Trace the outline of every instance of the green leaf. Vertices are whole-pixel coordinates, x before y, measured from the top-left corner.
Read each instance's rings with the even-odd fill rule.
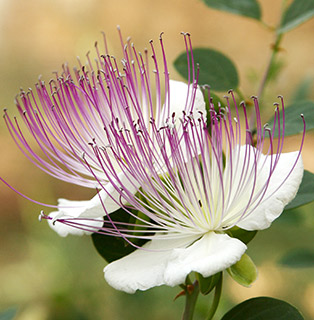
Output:
[[[206,48],[193,48],[193,53],[195,68],[197,68],[197,64],[199,64],[199,75],[198,84],[202,85],[206,84],[210,85],[212,90],[221,91],[226,91],[230,89],[235,89],[238,87],[239,83],[238,73],[232,61],[227,57],[221,53],[215,50]],[[178,56],[174,63],[176,69],[184,78],[188,80],[188,69],[187,56],[186,51]]]
[[[257,231],[247,231],[236,226],[232,228],[226,232],[232,237],[236,238],[240,240],[244,243],[247,244],[254,238],[257,233]]]
[[[200,291],[203,295],[206,295],[210,293],[216,286],[222,275],[222,273],[221,272],[206,278],[204,278],[201,274],[197,273],[196,272],[196,276],[199,283]]]
[[[286,210],[282,213],[278,219],[276,219],[274,223],[279,224],[285,223],[283,224],[289,224],[294,226],[298,226],[302,225],[304,221],[304,217],[303,216],[298,208],[295,209],[287,210]]]
[[[300,248],[292,250],[286,254],[280,259],[279,263],[284,266],[292,268],[305,268],[314,267],[314,251],[306,248]]]
[[[273,62],[270,67],[267,77],[266,82],[267,80],[267,83],[276,81],[281,73],[281,72],[285,66],[286,65],[284,60],[277,57]]]
[[[314,16],[314,0],[294,0],[293,2],[284,14],[278,33],[283,33],[296,27],[302,23],[310,19]]]
[[[10,308],[6,310],[5,311],[0,313],[0,320],[10,320],[14,319],[17,312],[17,307],[14,307]]]
[[[314,128],[314,101],[301,101],[299,102],[295,102],[285,108],[285,136],[295,135],[303,132],[303,122],[300,115],[303,113],[306,124],[306,131],[313,130]],[[268,121],[269,125],[269,129],[273,127],[274,120],[274,116]],[[275,132],[275,138],[279,135]],[[282,127],[282,117],[281,119],[281,129]],[[275,127],[278,128],[278,122]]]
[[[243,255],[239,261],[235,264],[229,268],[228,267],[227,271],[232,278],[237,282],[242,285],[248,287],[256,280],[257,276],[257,269],[254,263],[251,259],[247,254],[243,254]]]
[[[298,103],[300,101],[309,99],[312,92],[313,78],[307,77],[301,81],[295,90],[291,98],[291,101],[294,102]]]
[[[296,196],[285,208],[285,210],[293,209],[314,201],[314,175],[310,172],[305,170],[304,173],[302,181]]]
[[[93,233],[91,236],[94,245],[99,254],[108,262],[111,262],[121,258],[129,254],[134,251],[136,247],[129,243],[125,241],[122,237],[118,237],[101,234],[97,233]],[[120,209],[110,214],[110,217],[113,221],[118,222],[128,223],[130,219],[130,215],[122,209]],[[146,241],[141,240],[137,240],[136,245],[143,245]],[[104,220],[109,221],[105,216]]]
[[[203,0],[206,5],[212,8],[229,12],[235,14],[244,16],[252,18],[259,20],[261,19],[261,10],[259,4],[256,0]]]
[[[257,297],[245,301],[241,303],[233,308],[223,316],[222,320],[304,320],[304,319],[297,309],[293,306],[284,301],[268,297]]]

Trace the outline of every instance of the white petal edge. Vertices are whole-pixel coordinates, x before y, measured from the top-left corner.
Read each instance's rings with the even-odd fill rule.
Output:
[[[57,232],[59,236],[64,237],[68,236],[69,234],[79,236],[92,234],[95,231],[102,227],[103,223],[102,217],[98,219],[100,220],[88,220],[72,221],[77,223],[79,224],[80,223],[84,224],[84,228],[85,230],[68,225],[58,221],[57,219],[61,219],[58,211],[56,211],[49,214],[49,215],[52,219],[53,220],[48,220],[48,223],[51,228],[56,232]],[[62,219],[74,219],[72,218],[74,217],[70,216],[62,215]],[[89,228],[92,228],[89,230],[94,230],[92,231],[88,231]]]
[[[133,293],[137,290],[146,290],[156,286],[164,285],[175,286],[184,283],[186,276],[193,271],[201,273],[204,277],[208,277],[218,272],[222,271],[239,261],[246,249],[246,245],[239,240],[231,237],[225,234],[217,234],[212,231],[199,238],[199,235],[191,235],[178,239],[166,238],[160,239],[156,238],[146,244],[143,249],[139,249],[128,255],[107,265],[104,269],[105,280],[114,288],[129,293]]]
[[[293,200],[296,195],[302,180],[304,170],[302,158],[300,156],[293,170],[287,179],[286,178],[288,175],[297,159],[299,152],[282,153],[278,163],[271,177],[268,189],[265,194],[264,199],[252,213],[237,224],[238,227],[247,230],[262,230],[268,228],[275,219],[279,217],[288,203]],[[271,160],[271,156],[266,156],[267,158],[264,168],[259,172],[258,179],[258,183],[265,183],[266,179],[268,179]]]
[[[83,201],[75,201],[63,199],[58,199],[58,211],[51,212],[49,215],[53,220],[48,220],[49,226],[61,236],[64,237],[69,234],[76,235],[91,234],[92,232],[69,226],[57,220],[58,219],[82,219],[86,218],[87,220],[81,220],[76,222],[99,228],[103,225],[102,217],[109,213],[113,212],[119,209],[120,194],[111,183],[107,183],[105,187],[106,190],[100,190],[91,200]],[[137,190],[137,186],[130,182],[125,174],[121,172],[118,177],[123,185],[128,188],[128,192],[135,193]],[[90,220],[87,219],[98,219],[100,220]],[[105,206],[106,210],[103,210]]]
[[[170,91],[170,116],[174,111],[177,116],[181,116],[186,104],[187,99],[187,95],[189,92],[188,102],[187,106],[189,108],[185,110],[188,114],[191,110],[191,105],[193,94],[193,85],[188,86],[186,83],[179,81],[171,80],[169,81]],[[206,107],[203,95],[200,89],[197,87],[194,102],[192,106],[193,108],[193,112],[195,113],[199,111],[203,113],[206,117]]]
[[[198,112],[202,112],[205,118],[206,116],[206,106],[204,98],[202,93],[198,86],[196,90],[195,97],[193,101],[193,85],[189,85],[183,82],[174,80],[169,80],[170,104],[169,111],[164,104],[161,113],[161,114],[157,116],[157,123],[159,127],[164,126],[166,121],[168,117],[175,113],[175,118],[181,117],[184,110],[188,115],[192,110],[196,118]]]

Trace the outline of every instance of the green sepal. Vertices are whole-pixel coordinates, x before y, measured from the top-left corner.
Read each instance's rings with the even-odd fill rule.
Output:
[[[257,269],[254,263],[250,257],[246,254],[243,254],[243,255],[239,261],[235,264],[229,268],[228,267],[227,271],[232,278],[237,282],[242,285],[246,287],[249,287],[256,279],[258,274]]]
[[[136,246],[141,246],[148,240],[134,239],[130,238],[128,242],[121,237],[117,237],[103,234],[99,233],[93,233],[91,236],[94,245],[97,251],[107,262],[111,262],[119,259],[131,253],[136,250]],[[126,223],[130,223],[130,220],[136,220],[130,214],[121,208],[116,211],[110,214],[110,219],[115,223],[117,223],[116,226],[118,228],[119,222]],[[110,225],[110,221],[108,217],[104,216],[104,227]],[[138,211],[134,211],[134,214],[138,215]],[[139,220],[132,223],[142,222]],[[132,228],[135,230],[136,226]],[[131,244],[137,244],[134,246]]]
[[[206,295],[210,293],[216,286],[220,279],[222,275],[222,272],[220,272],[216,274],[206,278],[204,278],[201,274],[197,273],[196,272],[196,277],[199,283],[200,292],[204,295]]]
[[[234,226],[234,227],[228,230],[227,233],[229,235],[234,238],[236,238],[242,241],[243,243],[247,244],[254,238],[257,233],[257,230],[252,231],[248,231],[240,228],[236,226]]]

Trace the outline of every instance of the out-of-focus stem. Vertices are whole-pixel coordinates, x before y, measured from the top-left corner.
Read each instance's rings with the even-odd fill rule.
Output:
[[[282,10],[279,24],[278,25],[274,30],[276,34],[275,42],[273,46],[272,47],[272,53],[270,57],[269,63],[268,63],[265,71],[260,84],[257,95],[261,102],[262,98],[267,81],[269,76],[270,70],[271,70],[276,58],[277,53],[280,51],[280,44],[282,40],[283,36],[284,33],[279,33],[277,32],[280,27],[287,4],[287,0],[283,0],[282,5]],[[255,121],[255,117],[256,113],[252,112],[250,117],[250,121],[249,122],[250,128],[254,128]]]
[[[206,320],[211,320],[214,316],[218,307],[221,296],[222,289],[222,285],[223,277],[222,272],[219,280],[215,288],[215,291],[212,305],[210,309],[207,317]]]
[[[196,281],[192,284],[190,284],[186,285],[184,289],[185,293],[186,300],[185,309],[183,315],[182,320],[192,320],[197,300],[199,293],[199,285],[198,281]]]
[[[280,47],[279,46],[281,42],[283,34],[281,33],[282,34],[277,34],[275,42],[273,46],[272,51],[271,57],[264,74],[262,80],[257,94],[259,98],[261,98],[267,81],[269,74],[270,71],[274,63],[276,55],[278,52]]]

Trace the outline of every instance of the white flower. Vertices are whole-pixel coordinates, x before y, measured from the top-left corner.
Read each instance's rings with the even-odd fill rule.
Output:
[[[79,70],[74,69],[74,76],[66,65],[63,72],[47,85],[42,81],[36,85],[37,99],[31,90],[27,93],[21,91],[20,100],[16,100],[17,107],[28,130],[38,146],[32,147],[16,118],[13,121],[5,110],[5,119],[10,133],[21,150],[34,164],[47,173],[64,181],[90,188],[103,189],[89,201],[72,201],[59,198],[57,210],[50,214],[49,224],[60,236],[89,234],[92,232],[84,228],[79,229],[59,221],[75,219],[78,227],[81,219],[85,219],[85,224],[96,229],[102,226],[103,216],[116,210],[120,207],[118,194],[112,185],[90,146],[96,144],[108,149],[118,144],[114,130],[122,130],[132,138],[137,135],[145,134],[149,140],[153,135],[152,131],[142,132],[147,129],[152,118],[156,121],[157,127],[181,127],[178,117],[183,112],[199,111],[205,114],[205,103],[200,89],[195,84],[188,85],[182,82],[170,80],[162,40],[160,39],[164,64],[161,69],[154,54],[153,57],[154,71],[150,72],[147,61],[148,53],[143,56],[135,52],[133,44],[128,43],[123,49],[123,59],[120,67],[115,58],[108,55],[100,56],[97,49],[98,59],[95,67],[90,62]],[[111,156],[111,163],[116,174],[126,183],[124,173]],[[156,140],[156,152],[159,153]],[[127,189],[133,188],[129,184]],[[97,181],[93,175],[97,175]],[[136,191],[137,186],[132,190]]]
[[[130,254],[107,265],[104,270],[106,281],[116,289],[132,293],[138,290],[146,290],[154,286],[165,285],[173,286],[184,283],[186,277],[192,270],[208,277],[231,266],[238,261],[246,250],[246,245],[239,240],[228,235],[228,231],[235,226],[248,230],[261,230],[267,228],[282,212],[285,206],[295,197],[303,176],[303,166],[300,151],[282,154],[283,136],[275,143],[270,135],[269,130],[257,123],[256,143],[247,127],[243,145],[241,135],[241,123],[238,110],[236,109],[237,116],[234,122],[228,109],[216,113],[211,105],[211,116],[209,130],[206,126],[204,119],[199,121],[201,125],[196,126],[196,120],[189,118],[185,119],[182,137],[178,137],[178,131],[170,132],[169,128],[159,135],[163,162],[168,164],[163,173],[154,169],[162,166],[150,159],[129,170],[129,181],[136,181],[141,187],[137,193],[146,198],[146,203],[141,202],[141,196],[131,196],[120,183],[121,196],[134,208],[147,215],[148,221],[136,235],[151,240]],[[133,235],[124,228],[120,233],[127,239],[132,239]],[[168,141],[172,151],[165,153],[162,147]],[[138,173],[147,170],[152,179],[146,179]],[[265,156],[262,152],[268,139],[270,143]],[[99,232],[108,234],[110,228],[104,226]],[[257,107],[257,119],[261,119]],[[198,149],[195,145],[201,146],[201,153]],[[279,118],[279,108],[275,111]],[[198,128],[190,131],[189,127]]]

